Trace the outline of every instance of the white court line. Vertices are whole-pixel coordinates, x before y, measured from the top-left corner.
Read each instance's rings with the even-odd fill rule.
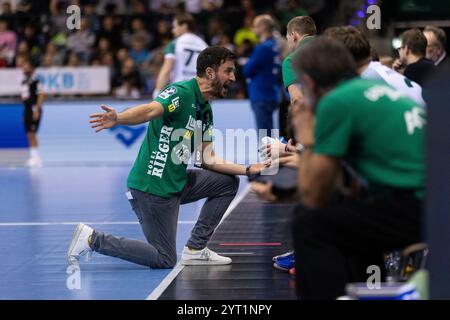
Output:
[[[241,194],[240,194],[233,200],[224,214],[220,222],[216,228],[217,230],[217,228],[229,215],[237,206],[244,198],[250,191],[250,185],[249,183]]]
[[[76,225],[80,222],[8,222],[4,223],[0,223],[0,227],[17,226],[47,226],[70,225]],[[136,225],[140,223],[137,221],[97,221],[95,222],[83,222],[84,224],[93,225]],[[190,220],[185,221],[181,220],[182,221],[178,221],[178,224],[195,224],[196,222],[195,220],[189,221]]]
[[[161,282],[147,297],[146,300],[157,300],[181,271],[185,268],[179,261],[174,268]],[[236,207],[244,198],[250,190],[250,185],[247,185],[244,191],[240,194],[232,201],[220,222],[217,227],[222,223],[225,219]]]
[[[158,287],[153,290],[146,298],[146,300],[157,300],[160,296],[167,288],[171,283],[183,269],[185,267],[179,261],[176,266],[172,270],[161,282],[158,286]]]

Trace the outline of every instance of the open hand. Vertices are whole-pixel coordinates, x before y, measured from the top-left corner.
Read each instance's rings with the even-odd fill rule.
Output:
[[[91,118],[90,123],[92,124],[91,127],[96,129],[95,132],[100,132],[101,130],[110,128],[114,127],[117,123],[117,113],[115,109],[102,104],[101,108],[107,112],[101,113],[91,114],[90,117]]]

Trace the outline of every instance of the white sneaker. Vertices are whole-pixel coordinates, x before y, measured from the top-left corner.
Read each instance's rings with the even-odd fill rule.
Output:
[[[94,230],[90,227],[82,223],[79,223],[76,228],[72,239],[71,243],[67,252],[67,260],[70,265],[78,264],[79,257],[86,256],[86,260],[88,260],[92,251],[91,247],[89,245],[89,238],[93,233]]]
[[[184,247],[181,259],[181,264],[186,265],[224,265],[231,264],[232,259],[227,257],[221,256],[215,252],[211,250],[206,247],[201,250],[194,250],[187,248],[189,247]]]
[[[31,168],[41,168],[42,166],[42,160],[40,158],[36,157],[31,157],[26,161],[25,166]]]

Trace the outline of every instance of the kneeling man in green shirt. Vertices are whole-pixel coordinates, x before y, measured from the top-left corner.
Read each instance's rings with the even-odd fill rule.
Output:
[[[201,52],[197,60],[197,76],[191,80],[174,83],[168,86],[150,103],[137,106],[118,113],[111,107],[101,106],[105,112],[91,115],[91,123],[96,132],[119,125],[134,125],[149,122],[147,133],[127,181],[128,191],[127,196],[141,226],[147,242],[118,237],[99,231],[80,223],[76,229],[67,254],[68,262],[76,265],[80,257],[94,251],[105,255],[112,256],[153,268],[173,268],[177,262],[176,239],[179,205],[207,198],[182,254],[181,263],[185,265],[222,265],[231,263],[231,259],[220,255],[207,248],[207,243],[236,194],[239,184],[238,175],[258,174],[267,164],[254,164],[247,167],[229,162],[216,156],[213,149],[212,139],[213,114],[209,101],[214,98],[225,98],[231,83],[235,81],[235,55],[225,47],[208,47]],[[187,165],[192,153],[194,153],[195,166],[205,170],[187,169]]]

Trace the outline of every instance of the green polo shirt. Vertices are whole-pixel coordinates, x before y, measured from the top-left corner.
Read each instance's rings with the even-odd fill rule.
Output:
[[[196,119],[196,101],[202,106],[203,130],[203,141],[212,141],[212,133],[213,117],[211,105],[203,100],[196,78],[190,80],[174,83],[166,87],[155,100],[162,104],[165,114],[160,118],[150,121],[148,127],[146,136],[142,144],[136,160],[128,177],[127,186],[145,192],[161,197],[168,198],[181,192],[186,184],[187,178],[187,164],[194,149],[194,135]]]
[[[317,107],[314,137],[315,141],[314,153],[346,159],[345,160],[363,177],[369,182],[369,186],[373,188],[383,186],[395,188],[403,188],[420,190],[424,189],[424,147],[425,113],[424,108],[400,92],[381,82],[356,78],[342,82],[320,100]]]
[[[287,90],[289,86],[297,82],[297,74],[296,74],[292,65],[293,59],[297,50],[315,38],[314,36],[306,36],[306,37],[302,39],[296,48],[283,60],[282,67],[282,71],[283,83],[286,90]]]

